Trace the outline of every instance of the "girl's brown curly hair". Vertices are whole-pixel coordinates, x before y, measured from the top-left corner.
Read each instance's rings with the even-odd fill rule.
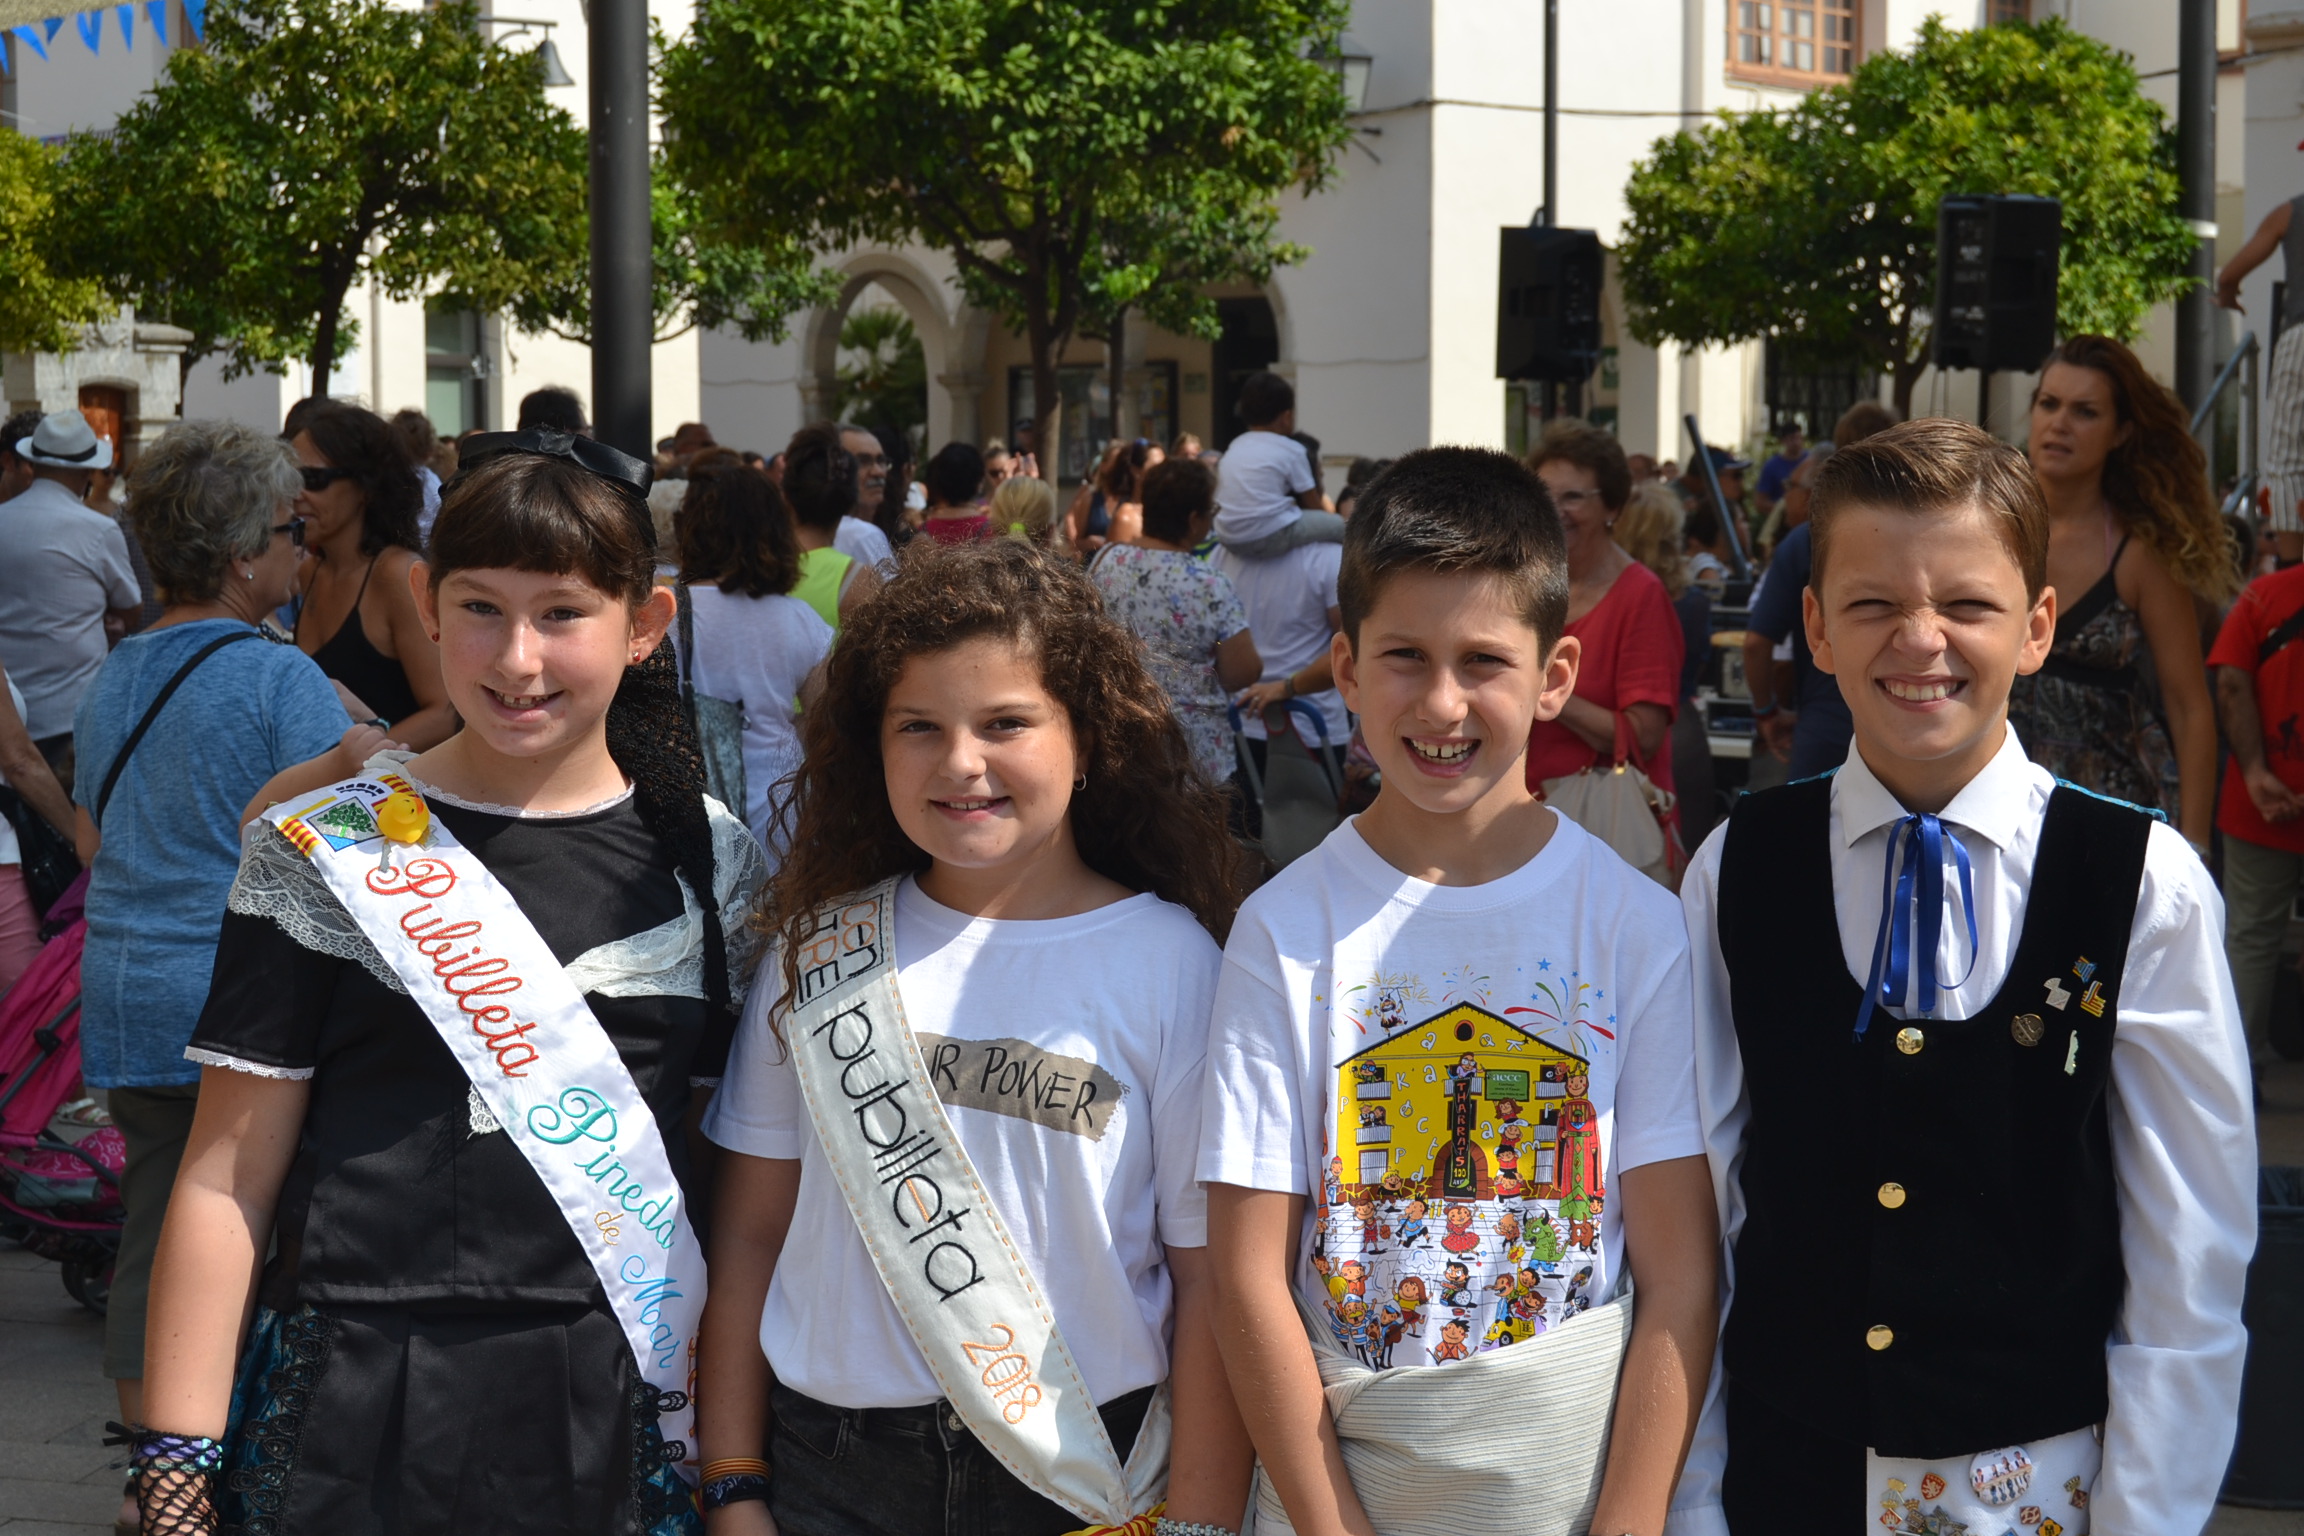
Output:
[[[2041,375],[2057,363],[2097,371],[2111,383],[2118,422],[2132,427],[2128,440],[2112,450],[2102,469],[2102,490],[2124,529],[2147,544],[2179,583],[2201,597],[2220,604],[2233,596],[2241,583],[2229,530],[2219,514],[2209,480],[2204,452],[2191,433],[2188,413],[2171,391],[2154,379],[2131,349],[2109,336],[2081,335],[2065,339],[2041,366]]]
[[[1188,744],[1132,633],[1109,617],[1080,567],[1021,541],[1003,539],[945,548],[915,545],[897,574],[844,623],[832,653],[822,700],[802,716],[803,765],[780,789],[776,817],[790,850],[765,895],[761,926],[781,941],[786,998],[797,994],[797,963],[819,908],[895,875],[926,870],[931,860],[901,829],[888,798],[880,742],[885,702],[908,660],[982,638],[1012,641],[1038,662],[1043,688],[1067,710],[1087,782],[1071,799],[1071,828],[1081,857],[1097,874],[1187,908],[1221,943],[1238,905],[1237,850],[1226,828],[1224,797],[1197,774]]]

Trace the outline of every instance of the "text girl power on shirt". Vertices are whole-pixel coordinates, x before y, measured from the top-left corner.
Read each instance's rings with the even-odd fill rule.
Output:
[[[397,918],[400,929],[431,965],[442,986],[471,1018],[473,1031],[484,1039],[504,1077],[524,1077],[526,1067],[541,1060],[539,1051],[523,1037],[536,1027],[533,1021],[513,1023],[514,1011],[500,1003],[474,1001],[510,994],[524,985],[504,958],[485,955],[477,943],[459,952],[455,947],[459,942],[478,939],[485,925],[471,918],[445,923],[439,917],[423,918],[437,900],[454,888],[457,876],[449,864],[430,858],[416,858],[399,867],[381,866],[365,875],[367,889],[382,896],[409,895],[424,899]]]
[[[924,1169],[947,1153],[931,1131],[912,1131],[911,1119],[897,1095],[915,1086],[907,1075],[890,1080],[873,1042],[875,1031],[867,1002],[860,1000],[809,1030],[805,1042],[825,1051],[840,1067],[837,1078],[843,1096],[852,1104],[858,1133],[872,1151],[879,1183],[890,1186],[891,1209],[901,1227],[921,1227],[909,1240],[912,1245],[938,1237],[920,1258],[922,1276],[946,1303],[983,1280],[978,1260],[965,1241],[961,1224],[971,1208],[947,1209],[943,1187]],[[800,958],[798,1000],[802,1003],[881,963],[877,903],[865,900],[819,914],[814,931]],[[875,1070],[859,1073],[870,1062]]]

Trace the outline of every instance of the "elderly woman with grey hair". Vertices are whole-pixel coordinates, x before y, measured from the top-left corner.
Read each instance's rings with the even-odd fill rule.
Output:
[[[74,792],[82,843],[97,845],[87,894],[81,1035],[85,1081],[108,1092],[108,1109],[126,1139],[125,1223],[107,1320],[105,1373],[117,1381],[125,1420],[140,1421],[144,1312],[151,1262],[191,1115],[200,1068],[185,1051],[205,996],[227,896],[238,866],[243,809],[274,774],[327,753],[342,777],[356,772],[385,735],[372,725],[354,725],[321,668],[292,645],[271,642],[258,625],[294,591],[304,537],[291,508],[302,483],[289,446],[237,423],[191,422],[172,428],[144,453],[129,474],[128,512],[165,606],[156,622],[113,649],[82,699],[74,722],[78,747]]]

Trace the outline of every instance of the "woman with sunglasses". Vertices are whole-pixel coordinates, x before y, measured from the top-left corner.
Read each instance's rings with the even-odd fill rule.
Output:
[[[226,900],[238,864],[243,807],[269,778],[309,758],[329,776],[355,771],[384,734],[353,723],[321,669],[291,646],[266,642],[257,624],[293,593],[304,558],[291,505],[300,488],[294,457],[283,443],[237,424],[192,422],[170,429],[139,461],[127,511],[165,605],[157,621],[112,649],[78,706],[75,796],[81,846],[96,846],[86,904],[81,1043],[85,1081],[108,1091],[111,1113],[126,1141],[125,1224],[107,1320],[104,1365],[132,1422],[140,1410],[145,1304],[152,1259],[193,1112],[199,1069],[183,1057],[206,993]]]
[[[419,559],[421,487],[401,439],[381,417],[348,403],[332,401],[314,406],[299,419],[292,441],[304,484],[296,505],[315,559],[308,564],[296,621],[296,642],[360,707],[387,726],[394,738],[420,749],[438,744],[459,725],[442,682],[438,652],[419,616],[409,574]]]

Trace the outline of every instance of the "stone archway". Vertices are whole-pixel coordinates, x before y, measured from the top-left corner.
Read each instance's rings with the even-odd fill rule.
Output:
[[[803,332],[801,392],[807,420],[830,419],[838,397],[837,364],[840,331],[859,294],[875,285],[892,298],[911,321],[920,340],[928,379],[927,451],[956,438],[975,442],[979,435],[979,402],[984,384],[983,361],[991,318],[962,304],[947,312],[948,289],[905,254],[871,249],[853,254],[839,265],[844,281],[834,304],[811,312]]]

